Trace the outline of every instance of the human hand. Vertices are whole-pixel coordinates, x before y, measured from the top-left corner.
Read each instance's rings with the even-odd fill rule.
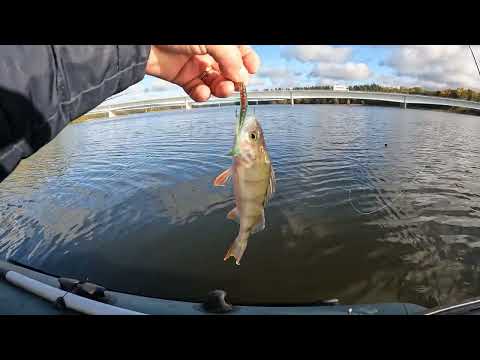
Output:
[[[146,69],[146,73],[181,86],[192,99],[199,102],[207,101],[212,94],[217,97],[229,97],[236,88],[234,83],[241,82],[248,85],[249,74],[255,74],[260,64],[260,59],[250,46],[242,45],[238,46],[230,45],[152,45]]]

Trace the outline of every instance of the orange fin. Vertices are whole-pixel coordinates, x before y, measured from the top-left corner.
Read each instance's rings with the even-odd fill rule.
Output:
[[[216,186],[224,186],[228,181],[232,175],[232,170],[230,166],[229,168],[224,171],[215,178],[213,183],[215,187]]]
[[[240,265],[240,261],[246,249],[248,240],[248,234],[239,234],[228,250],[224,258],[224,262],[225,261],[230,257],[234,257],[236,265]]]
[[[235,206],[227,215],[227,219],[229,219],[235,221],[239,223],[239,217],[238,210]]]

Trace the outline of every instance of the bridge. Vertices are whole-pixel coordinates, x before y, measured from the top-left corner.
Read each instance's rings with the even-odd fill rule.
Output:
[[[289,100],[290,104],[294,105],[296,99],[334,99],[361,100],[369,100],[396,103],[405,108],[410,104],[435,105],[480,110],[480,102],[449,98],[430,96],[394,93],[351,91],[315,90],[280,90],[278,91],[252,91],[248,93],[249,103],[258,103],[266,101],[285,100]],[[230,98],[220,98],[212,97],[208,101],[200,103],[195,102],[188,97],[178,97],[154,99],[126,103],[116,104],[101,105],[89,112],[88,114],[104,114],[108,117],[116,116],[118,111],[135,110],[143,110],[147,111],[154,108],[179,107],[188,110],[193,107],[212,106],[220,106],[224,104],[236,104],[240,101],[238,92],[233,94]]]

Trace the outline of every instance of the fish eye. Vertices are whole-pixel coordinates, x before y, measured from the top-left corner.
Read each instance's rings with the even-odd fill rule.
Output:
[[[256,138],[256,134],[252,132],[251,134],[250,132],[250,138],[253,140],[257,139]]]

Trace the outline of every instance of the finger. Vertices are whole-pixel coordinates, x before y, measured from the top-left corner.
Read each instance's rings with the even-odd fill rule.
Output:
[[[185,92],[195,101],[198,102],[203,102],[207,101],[210,97],[211,95],[211,91],[209,87],[202,81],[199,79],[194,79],[186,85],[184,87]]]
[[[246,45],[241,45],[238,47],[242,57],[244,65],[250,74],[254,74],[257,72],[260,65],[260,59],[258,55],[256,53],[250,46]]]
[[[222,98],[231,96],[234,90],[234,84],[232,81],[225,79],[222,75],[218,75],[210,85],[210,89],[211,89],[213,95],[217,97]]]
[[[238,47],[231,45],[207,45],[207,49],[209,54],[213,57],[218,64],[223,76],[228,79],[234,82],[243,82],[248,81],[248,72],[243,64],[242,56]]]
[[[225,77],[221,75],[218,69],[218,64],[212,64],[212,69],[200,79],[208,86],[209,86],[212,94],[217,97],[229,97],[233,93],[234,89],[234,85],[232,81],[225,79]]]
[[[205,70],[211,66],[214,61],[209,55],[195,55],[187,62],[172,81],[173,82],[183,87],[188,84],[194,79],[201,75]]]
[[[217,70],[215,70],[214,66],[211,66],[205,71],[201,74],[199,78],[208,86],[211,87],[212,83],[220,76],[220,72]]]
[[[228,97],[232,95],[234,91],[234,83],[230,81],[226,80],[218,83],[213,90],[216,97],[222,98]]]
[[[198,84],[193,90],[190,95],[190,96],[194,101],[199,102],[203,102],[207,101],[210,97],[211,95],[211,91],[209,87],[207,85],[203,84]]]

